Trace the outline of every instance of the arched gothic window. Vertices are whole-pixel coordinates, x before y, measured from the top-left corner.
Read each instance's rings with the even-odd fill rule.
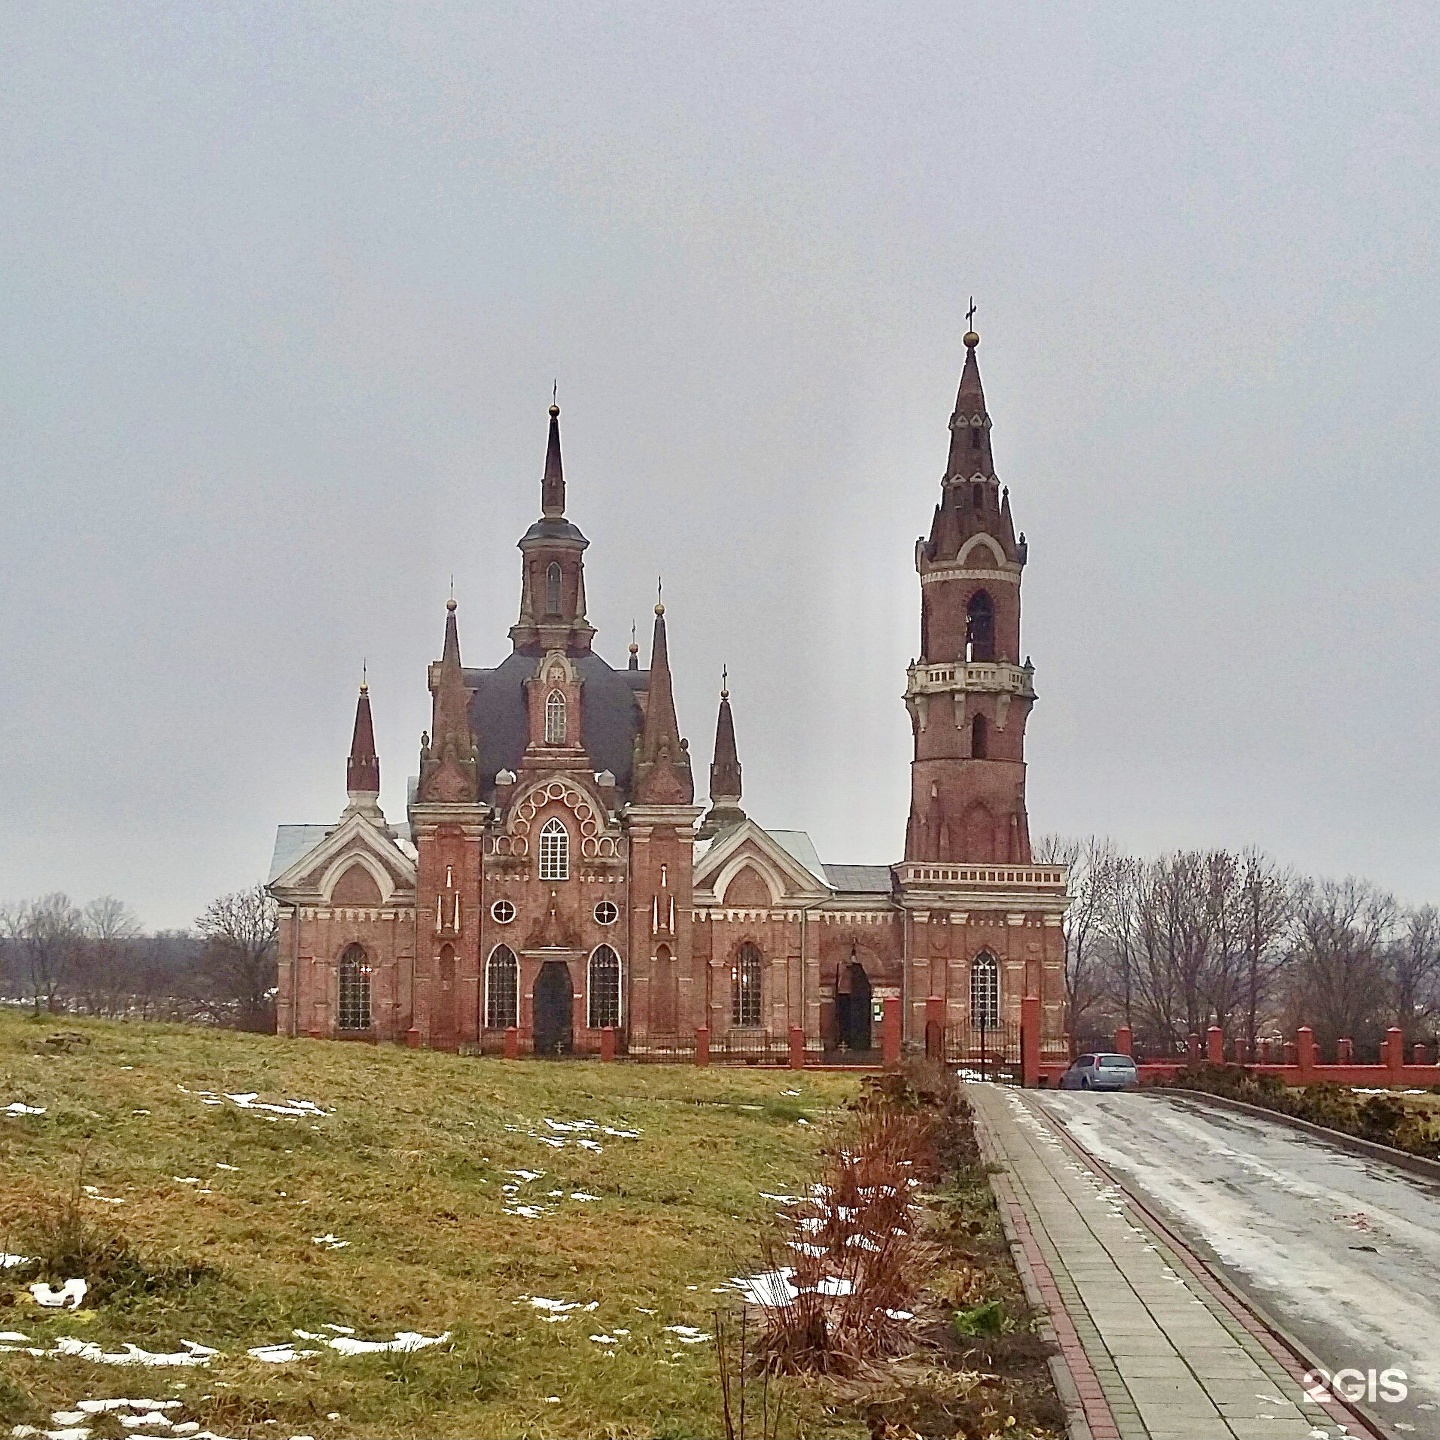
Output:
[[[966,661],[989,661],[994,659],[994,604],[987,592],[980,590],[972,596],[967,607],[966,651],[965,655]]]
[[[619,956],[610,946],[602,944],[590,956],[588,971],[588,1023],[591,1028],[619,1027],[621,1013],[621,970]]]
[[[973,719],[971,727],[971,758],[984,759],[988,757],[988,726],[985,716],[981,714],[976,714]]]
[[[543,826],[540,835],[539,866],[539,878],[543,881],[561,881],[569,879],[569,835],[563,823],[558,817],[551,817]]]
[[[564,745],[566,741],[567,722],[566,713],[566,701],[562,692],[557,689],[550,692],[547,698],[545,708],[545,742],[551,745]]]
[[[561,611],[561,593],[562,571],[558,562],[552,562],[548,567],[546,575],[546,612],[550,615],[559,615]]]
[[[371,967],[365,951],[359,944],[353,944],[344,951],[339,962],[338,1029],[349,1031],[369,1030],[372,1024],[371,1013]]]
[[[732,972],[732,1025],[741,1028],[758,1028],[762,1021],[763,958],[758,948],[749,941],[740,946]]]
[[[986,951],[980,953],[972,962],[970,983],[971,1023],[974,1028],[998,1029],[1000,1018],[999,967],[995,956]]]
[[[493,1029],[509,1028],[518,1025],[518,961],[513,951],[508,946],[501,944],[492,951],[486,965],[486,1027]]]

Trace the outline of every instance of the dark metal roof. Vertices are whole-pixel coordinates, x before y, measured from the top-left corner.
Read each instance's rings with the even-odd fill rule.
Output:
[[[588,541],[581,531],[572,523],[563,517],[550,516],[542,518],[533,523],[522,538],[520,544],[533,539],[561,539],[575,541],[588,546]]]
[[[823,867],[826,880],[838,891],[853,893],[890,893],[892,889],[892,875],[889,866],[826,864]]]
[[[619,792],[628,797],[635,740],[644,720],[637,692],[648,689],[649,671],[617,671],[594,652],[569,657],[583,680],[581,695],[581,739],[596,772],[608,770],[614,774]],[[541,656],[514,652],[495,669],[464,669],[464,682],[475,691],[470,706],[470,725],[478,746],[481,793],[490,795],[496,773],[503,768],[518,770],[528,737],[523,684],[536,673]]]

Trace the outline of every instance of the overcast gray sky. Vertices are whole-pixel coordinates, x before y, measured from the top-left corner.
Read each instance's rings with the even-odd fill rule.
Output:
[[[336,817],[362,656],[368,658],[388,814],[402,818],[452,571],[467,664],[498,663],[519,601],[517,539],[536,514],[552,377],[559,382],[571,516],[591,538],[586,583],[601,654],[623,665],[632,616],[645,633],[662,571],[681,725],[707,775],[720,666],[729,663],[748,809],[763,825],[809,829],[826,860],[888,862],[902,853],[910,735],[901,695],[918,628],[913,546],[936,501],[972,291],[998,468],[1029,541],[1024,636],[1040,696],[1028,733],[1031,828],[1105,833],[1138,850],[1254,842],[1310,872],[1365,874],[1412,901],[1440,900],[1436,546],[1440,373],[1440,9],[1430,4],[670,5],[8,5],[0,13],[0,682],[0,901],[55,888],[127,898],[149,925],[186,924],[211,896],[263,875],[276,823]]]

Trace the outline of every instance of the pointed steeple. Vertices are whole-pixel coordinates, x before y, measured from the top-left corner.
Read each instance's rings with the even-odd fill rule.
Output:
[[[469,720],[469,707],[473,692],[465,682],[461,661],[455,599],[448,599],[444,646],[441,662],[431,667],[430,684],[433,697],[433,723],[428,749],[422,749],[419,800],[433,803],[474,803],[477,799],[476,748]]]
[[[994,470],[990,442],[990,423],[976,356],[981,337],[971,329],[963,338],[967,352],[957,394],[955,410],[950,421],[952,436],[946,472],[947,479],[958,477],[968,479],[976,475],[993,478]]]
[[[563,517],[565,508],[565,490],[561,450],[558,404],[552,402],[549,412],[549,431],[544,474],[542,482],[542,515],[549,517]]]
[[[711,807],[704,819],[698,834],[699,838],[707,838],[743,820],[746,816],[740,804],[742,792],[741,772],[728,689],[728,672],[722,670],[722,683],[717,721],[714,756],[710,769],[710,789]]]
[[[362,679],[358,697],[351,749],[347,764],[347,790],[352,804],[363,798],[378,797],[380,790],[379,758],[376,752],[367,680]]]
[[[679,735],[668,655],[663,603],[657,601],[648,691],[642,732],[637,740],[633,790],[636,801],[643,804],[689,805],[693,800],[694,788],[687,743]]]

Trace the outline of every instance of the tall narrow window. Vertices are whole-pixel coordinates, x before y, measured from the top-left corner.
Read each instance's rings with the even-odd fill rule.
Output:
[[[988,726],[985,716],[978,714],[973,717],[971,728],[971,758],[984,759],[988,757]]]
[[[758,947],[746,941],[739,949],[732,972],[732,1025],[741,1028],[757,1028],[761,1025],[762,1009],[763,960]]]
[[[359,944],[353,944],[344,951],[339,962],[338,1028],[347,1032],[371,1029],[371,968],[365,951]]]
[[[620,1025],[621,966],[618,955],[610,946],[601,944],[592,954],[589,961],[588,986],[588,1023],[591,1028],[616,1027]]]
[[[566,699],[560,690],[552,690],[546,699],[545,714],[545,739],[547,744],[560,746],[566,743],[567,720],[566,715]]]
[[[518,961],[513,951],[508,946],[501,944],[492,951],[486,965],[486,1027],[493,1029],[509,1028],[518,1025]]]
[[[997,959],[988,952],[981,952],[972,963],[970,986],[971,1012],[971,1023],[973,1027],[991,1029],[998,1027],[1000,1018],[999,971]]]
[[[539,878],[543,881],[561,881],[569,879],[569,836],[564,824],[556,817],[551,817],[542,828],[540,836]]]
[[[971,428],[972,440],[972,449],[979,450],[981,442],[981,430],[979,426],[975,426]]]
[[[562,571],[558,562],[552,562],[548,567],[546,575],[546,611],[548,615],[558,616],[561,612],[561,593]]]
[[[991,661],[994,657],[994,608],[990,597],[983,589],[972,595],[967,608],[966,659],[972,661]]]

